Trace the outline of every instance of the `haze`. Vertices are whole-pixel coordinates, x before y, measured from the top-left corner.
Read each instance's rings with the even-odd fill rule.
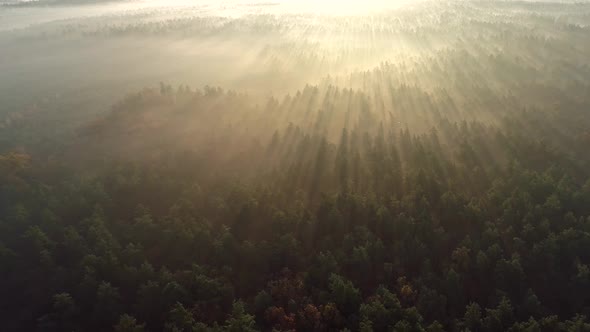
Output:
[[[248,331],[472,331],[590,331],[590,1],[451,0],[352,0],[202,1],[0,0],[0,318],[2,331]]]

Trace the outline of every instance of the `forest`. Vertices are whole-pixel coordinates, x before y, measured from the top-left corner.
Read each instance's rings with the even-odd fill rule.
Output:
[[[590,38],[590,3],[562,1],[410,1],[370,14],[346,2],[340,12],[279,2],[169,7],[150,6],[130,12],[126,3],[80,5],[75,1],[0,5],[0,82],[0,316],[2,331],[233,332],[273,331],[517,332],[590,331]],[[93,17],[77,16],[3,29],[2,14],[32,19],[58,12],[101,12]]]

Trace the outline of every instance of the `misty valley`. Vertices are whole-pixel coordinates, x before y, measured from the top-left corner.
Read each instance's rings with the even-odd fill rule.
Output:
[[[462,0],[334,1],[177,0],[79,1],[74,0],[0,1],[0,331],[232,331],[428,331],[590,331],[590,1]]]

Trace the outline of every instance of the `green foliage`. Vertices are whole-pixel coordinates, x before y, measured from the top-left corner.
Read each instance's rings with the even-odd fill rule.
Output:
[[[245,312],[244,304],[240,301],[235,301],[232,306],[232,311],[230,317],[226,321],[224,327],[228,332],[256,332],[255,325],[254,316],[250,315]]]
[[[192,313],[185,308],[181,303],[176,303],[170,311],[168,317],[164,330],[169,331],[184,332],[182,331],[190,332],[194,330],[196,322],[194,318]]]
[[[114,330],[117,332],[143,332],[145,324],[138,324],[136,319],[133,317],[126,314],[125,314],[120,317],[118,324],[114,326]]]
[[[341,312],[346,315],[349,315],[357,311],[359,306],[361,303],[361,295],[359,290],[355,288],[352,282],[336,274],[331,274],[329,281],[330,298],[332,298],[338,307]]]

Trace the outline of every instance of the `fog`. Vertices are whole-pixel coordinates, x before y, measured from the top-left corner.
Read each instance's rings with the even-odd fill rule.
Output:
[[[341,2],[335,7],[324,1],[321,6],[313,2],[262,2],[234,1],[218,2],[196,1],[133,1],[76,3],[71,1],[29,1],[4,4],[0,9],[0,41],[3,51],[0,55],[0,66],[3,76],[0,86],[0,93],[14,103],[2,103],[3,112],[12,107],[21,107],[33,97],[46,98],[58,95],[103,94],[120,97],[120,93],[162,81],[200,86],[207,84],[267,93],[283,93],[317,81],[322,76],[339,73],[342,66],[361,68],[370,68],[356,61],[358,54],[350,54],[354,62],[339,63],[339,69],[333,62],[343,54],[328,43],[339,40],[325,40],[338,22],[332,21],[324,32],[325,9],[330,9],[330,15],[360,15],[381,8],[397,8],[403,4],[385,6],[370,2],[361,7]],[[344,45],[347,53],[363,45]],[[287,34],[277,31],[276,27],[292,30]],[[25,90],[30,92],[22,98],[18,95]],[[320,64],[318,58],[329,57]],[[115,99],[107,98],[107,104]]]
[[[475,110],[497,108],[497,103],[511,103],[514,97],[529,107],[547,106],[555,92],[545,93],[547,89],[569,89],[567,93],[579,95],[588,82],[590,45],[588,41],[590,6],[587,2],[471,1],[270,1],[89,1],[41,0],[37,1],[4,2],[0,8],[0,97],[0,116],[10,123],[16,118],[51,119],[75,128],[99,114],[106,114],[117,101],[146,87],[157,87],[160,82],[197,88],[212,86],[248,94],[263,105],[269,97],[281,99],[309,86],[316,86],[325,92],[334,87],[366,93],[372,104],[386,113],[397,114],[398,104],[389,96],[391,87],[410,87],[434,98],[450,98],[458,111],[444,113],[454,120],[471,119],[490,121],[501,118],[500,111],[484,114]],[[418,116],[420,107],[439,109],[441,105],[418,104],[407,116],[406,123],[426,129],[435,123],[429,112]],[[334,122],[332,133],[336,136],[343,122]]]
[[[590,331],[590,0],[524,0],[120,0],[0,0],[0,313],[1,331],[163,331],[244,332],[267,331],[564,331]]]
[[[195,15],[209,15],[238,17],[246,15],[258,15],[271,14],[275,15],[294,14],[337,15],[361,15],[372,14],[418,3],[424,0],[400,0],[392,1],[374,0],[364,1],[361,7],[355,0],[341,1],[329,0],[320,2],[307,0],[293,2],[287,0],[265,1],[235,0],[223,1],[195,0],[176,0],[172,1],[150,0],[90,1],[54,0],[22,0],[10,1],[0,1],[2,7],[0,30],[8,30],[18,28],[25,28],[31,25],[63,20],[111,15],[124,15],[135,14],[150,15],[154,18],[177,17]]]

